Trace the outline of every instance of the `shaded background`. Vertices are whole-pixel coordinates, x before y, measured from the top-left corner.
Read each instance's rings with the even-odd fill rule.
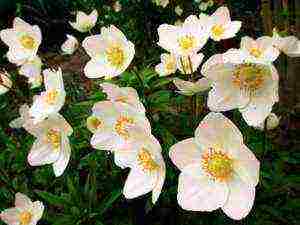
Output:
[[[234,110],[225,113],[242,131],[246,143],[261,162],[260,182],[257,188],[257,196],[251,213],[243,221],[234,221],[228,218],[219,210],[210,213],[190,212],[180,209],[176,200],[178,176],[179,172],[167,157],[169,146],[192,135],[199,122],[208,112],[205,103],[207,93],[198,95],[197,117],[191,115],[191,98],[177,94],[170,78],[159,78],[152,69],[159,61],[159,55],[164,51],[156,45],[158,39],[157,28],[161,23],[173,23],[178,19],[183,19],[192,14],[200,14],[197,5],[194,1],[172,1],[165,9],[158,7],[148,0],[120,0],[122,7],[121,12],[115,12],[112,8],[114,1],[94,0],[0,0],[0,29],[11,27],[14,16],[19,16],[32,24],[38,24],[42,30],[43,40],[39,53],[46,65],[53,67],[61,66],[64,72],[64,79],[68,97],[62,113],[74,128],[74,133],[71,138],[72,152],[71,161],[63,176],[55,179],[51,166],[30,167],[25,158],[35,139],[22,129],[14,130],[9,128],[8,123],[18,116],[19,105],[26,103],[31,104],[33,96],[44,88],[30,90],[24,77],[18,76],[14,65],[8,63],[4,57],[0,58],[1,67],[7,69],[12,75],[14,81],[13,90],[0,97],[0,210],[11,207],[14,201],[14,192],[23,192],[35,200],[40,199],[46,206],[45,214],[39,224],[70,225],[80,224],[111,225],[214,225],[227,224],[272,225],[298,225],[300,220],[299,180],[300,118],[300,104],[299,84],[300,59],[281,57],[275,62],[280,75],[280,102],[274,106],[274,112],[281,117],[280,126],[276,129],[265,133],[247,126],[238,111]],[[67,21],[74,20],[76,9],[90,12],[94,7],[99,11],[99,19],[93,33],[99,33],[101,26],[113,24],[120,28],[136,46],[136,56],[129,69],[115,82],[122,86],[131,86],[137,89],[147,109],[148,117],[151,121],[153,134],[160,140],[167,165],[167,176],[164,188],[159,200],[155,206],[151,205],[149,194],[134,200],[125,200],[121,193],[128,171],[120,169],[114,165],[112,156],[102,151],[93,150],[89,144],[90,134],[84,122],[91,112],[91,107],[95,102],[105,99],[105,95],[99,90],[100,80],[88,80],[83,74],[82,70],[88,58],[81,48],[73,56],[59,56],[59,49],[65,38],[66,33],[72,34],[82,41],[87,34],[81,34],[71,28]],[[277,27],[281,32],[292,34],[300,38],[300,0],[231,0],[229,1],[215,1],[215,5],[207,12],[211,13],[223,2],[229,7],[233,18],[243,22],[242,30],[236,38],[218,43],[209,42],[202,52],[208,57],[218,52],[223,52],[232,47],[238,47],[240,38],[245,35],[256,37],[267,34],[271,35],[273,27]],[[179,18],[174,11],[175,5],[180,5],[185,11]],[[0,55],[4,56],[8,48],[4,44],[0,42]],[[141,85],[134,73],[139,73],[143,80]]]

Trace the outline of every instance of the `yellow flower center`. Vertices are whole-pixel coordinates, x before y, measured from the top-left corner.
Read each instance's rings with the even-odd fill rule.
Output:
[[[165,69],[167,73],[169,73],[175,70],[176,68],[176,61],[174,57],[174,56],[169,55],[166,59],[165,65]]]
[[[125,96],[118,96],[115,101],[118,102],[127,103],[128,98]]]
[[[231,179],[233,174],[233,160],[226,154],[220,151],[210,148],[202,157],[202,168],[214,179],[221,182],[225,182]]]
[[[60,93],[56,90],[54,89],[52,90],[48,90],[45,96],[45,99],[46,103],[50,104],[51,105],[55,104],[57,100],[57,98],[59,94]]]
[[[87,125],[89,129],[93,132],[100,128],[102,128],[100,127],[104,124],[103,123],[100,119],[95,116],[92,116],[88,118],[87,121]]]
[[[90,29],[94,26],[93,25],[88,19],[87,21],[83,21],[81,25],[82,30],[87,31],[92,30]]]
[[[51,144],[54,149],[54,150],[58,150],[60,148],[61,142],[61,135],[59,130],[55,129],[49,129],[47,133],[47,142]]]
[[[190,35],[187,35],[182,37],[178,40],[180,48],[184,51],[189,51],[191,50],[196,46],[197,42],[195,37]]]
[[[129,133],[127,129],[127,127],[134,124],[134,119],[129,117],[121,116],[117,119],[115,126],[115,129],[118,135],[119,135],[125,139],[128,139],[130,137]]]
[[[109,62],[112,66],[120,68],[124,64],[125,58],[125,56],[123,48],[118,44],[111,44],[106,50],[106,52],[107,58]]]
[[[213,26],[211,31],[212,31],[213,36],[218,37],[220,37],[225,31],[225,30],[222,25],[215,25]]]
[[[265,77],[269,75],[270,74],[270,70],[265,66],[257,64],[253,64],[249,63],[251,64],[244,64],[238,65],[235,69],[233,73],[233,83],[237,86],[242,89],[245,89],[250,91],[254,91],[262,87],[263,84],[265,80]]]
[[[262,55],[262,51],[258,48],[256,47],[254,47],[249,50],[249,51],[251,55],[257,58],[258,58]]]
[[[32,216],[32,214],[31,213],[27,211],[22,211],[24,212],[20,213],[19,218],[20,225],[27,225],[31,222]]]
[[[29,35],[23,35],[20,39],[21,45],[26,49],[32,50],[33,49],[36,47],[35,39]]]
[[[146,148],[142,148],[139,152],[137,157],[138,163],[143,169],[145,171],[153,172],[159,168],[159,166],[154,160],[151,154]]]

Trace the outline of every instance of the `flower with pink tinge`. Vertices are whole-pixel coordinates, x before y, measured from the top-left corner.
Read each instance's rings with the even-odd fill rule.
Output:
[[[277,29],[274,29],[273,34],[273,45],[278,49],[288,56],[291,57],[300,57],[300,41],[297,37],[293,36],[281,37],[276,30]]]
[[[70,159],[71,153],[71,149],[69,141],[69,136],[71,136],[73,132],[72,128],[66,120],[59,114],[51,114],[48,118],[30,127],[28,131],[34,135],[36,139],[29,153],[27,158],[28,162],[31,166],[39,166],[43,165],[52,164],[53,170],[56,177],[61,176],[66,168]],[[27,128],[24,126],[25,130]]]
[[[42,202],[38,201],[33,202],[25,195],[21,193],[16,193],[15,196],[15,207],[7,209],[1,212],[0,217],[6,224],[11,225],[36,225],[38,222],[42,217],[44,209],[44,206]]]
[[[66,37],[67,35],[67,40],[62,44],[61,49],[63,53],[63,54],[70,55],[71,55],[76,51],[79,46],[79,44],[77,40],[74,36],[67,34]]]
[[[202,92],[207,90],[211,87],[211,83],[208,79],[204,77],[195,82],[187,81],[178,78],[174,78],[173,81],[173,82],[178,89],[179,89],[178,92],[183,95],[190,96],[191,96],[200,92]]]
[[[96,23],[98,18],[98,14],[97,10],[94,10],[88,15],[81,11],[78,11],[76,17],[76,21],[74,22],[69,22],[72,27],[78,31],[84,33],[89,31],[94,27]]]
[[[243,142],[242,134],[232,122],[220,113],[210,112],[199,125],[195,132],[195,137],[184,140],[172,146],[170,150],[169,155],[172,161],[181,172],[179,176],[177,200],[179,204],[183,209],[193,211],[212,211],[221,208],[226,215],[235,220],[240,220],[248,215],[253,205],[255,197],[255,188],[259,180],[259,168],[260,164],[253,153],[247,147]]]
[[[108,79],[119,75],[123,73],[127,68],[130,64],[134,56],[135,52],[134,44],[128,40],[126,37],[119,29],[112,25],[108,27],[103,27],[101,30],[101,34],[90,36],[85,38],[82,44],[83,47],[91,59],[86,65],[84,69],[85,75],[89,78],[99,78],[104,77]]]
[[[137,126],[142,127],[146,134],[151,134],[151,127],[149,122],[145,116],[144,112],[138,111],[128,104],[118,101],[119,102],[107,101],[102,101],[95,104],[92,109],[92,115],[87,120],[87,127],[93,134],[90,142],[93,147],[97,149],[103,150],[116,151],[122,148],[128,144],[129,140],[135,139],[130,134],[128,130],[130,127]]]
[[[37,52],[42,40],[42,36],[40,28],[36,25],[31,25],[27,23],[20,18],[16,17],[13,23],[13,28],[1,30],[0,35],[1,40],[10,48],[7,54],[7,57],[10,62],[18,65],[22,65],[24,63],[28,60],[31,60],[36,57]]]
[[[161,47],[168,51],[169,53],[180,56],[187,56],[192,54],[196,54],[206,43],[208,39],[209,35],[209,26],[207,26],[207,20],[202,18],[203,19],[199,19],[196,15],[192,15],[185,19],[183,24],[179,26],[164,24],[160,25],[158,29],[159,40],[157,44]]]
[[[145,109],[142,103],[139,98],[137,91],[134,88],[130,87],[120,87],[114,84],[106,82],[103,83],[99,85],[103,88],[103,92],[107,94],[107,99],[111,101],[118,102],[122,102],[127,104],[131,106],[136,110],[142,113],[145,113]]]
[[[271,63],[277,59],[280,53],[280,52],[274,45],[273,38],[268,36],[264,36],[259,38],[255,40],[253,38],[249,37],[246,36],[241,39],[240,49],[246,53],[247,57],[246,61],[250,62],[250,63],[254,62],[255,63]]]
[[[229,9],[226,7],[219,7],[210,17],[209,15],[209,20],[212,22],[208,25],[211,27],[210,33],[210,37],[215,41],[218,41],[231,38],[234,37],[241,27],[241,22],[239,21],[231,21]]]
[[[4,94],[9,91],[12,86],[12,82],[10,76],[6,71],[2,71],[2,73],[0,70],[0,95]]]
[[[248,57],[242,50],[231,49],[225,53],[212,56],[202,67],[202,74],[212,82],[212,88],[209,93],[207,103],[208,106],[211,111],[226,111],[238,108],[248,125],[256,127],[261,124],[270,113],[274,104],[279,101],[278,90],[278,82],[279,78],[276,68],[271,64],[265,64],[251,63],[247,62]]]
[[[41,86],[43,79],[41,74],[42,68],[42,63],[41,59],[37,56],[31,60],[27,60],[20,68],[19,70],[19,74],[24,76],[28,78],[28,83],[32,84],[31,85],[31,88],[35,88]]]
[[[48,69],[43,71],[45,87],[46,91],[43,92],[39,95],[35,96],[33,104],[29,110],[30,116],[34,118],[34,122],[36,123],[40,122],[46,118],[50,115],[54,113],[58,113],[64,104],[66,94],[64,88],[62,72],[60,68],[57,71]]]
[[[122,168],[130,167],[130,171],[125,184],[123,191],[124,196],[128,199],[132,199],[140,196],[152,191],[152,203],[154,204],[158,199],[162,189],[164,183],[166,172],[165,164],[161,152],[161,148],[160,144],[153,135],[145,133],[143,129],[139,127],[133,127],[128,130],[131,137],[134,137],[131,143],[121,150],[114,152],[116,166],[117,165]]]

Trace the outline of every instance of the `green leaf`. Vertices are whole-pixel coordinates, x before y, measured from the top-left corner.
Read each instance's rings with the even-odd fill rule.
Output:
[[[103,214],[106,210],[110,208],[113,204],[122,194],[122,189],[116,189],[118,190],[113,190],[110,195],[105,198],[100,205],[99,210],[96,210],[100,213],[98,214]]]
[[[65,197],[55,195],[45,191],[35,191],[37,195],[44,199],[46,201],[50,204],[54,205],[63,206],[67,204],[68,205],[72,205],[72,203]]]

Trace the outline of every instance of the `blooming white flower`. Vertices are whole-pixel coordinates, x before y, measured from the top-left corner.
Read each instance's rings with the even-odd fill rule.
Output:
[[[142,103],[139,98],[137,91],[134,88],[130,87],[120,87],[114,84],[108,83],[109,82],[105,82],[101,84],[100,85],[105,93],[107,94],[107,99],[111,101],[118,102],[122,102],[128,104],[134,108],[136,110],[140,112],[145,113],[145,109]]]
[[[43,79],[41,75],[42,67],[42,63],[41,59],[37,56],[30,60],[28,60],[21,66],[19,70],[19,74],[24,76],[28,78],[28,82],[31,84],[31,88],[35,88],[41,86]]]
[[[278,93],[278,82],[279,78],[276,68],[271,64],[261,64],[244,62],[248,58],[238,50],[231,50],[221,56],[217,55],[208,60],[208,63],[203,66],[202,73],[205,77],[212,81],[212,90],[210,90],[207,104],[211,111],[226,111],[238,108],[246,122],[251,126],[257,126],[262,123],[269,114],[271,112],[273,104],[279,100]]]
[[[161,154],[161,148],[160,144],[153,135],[144,133],[144,130],[138,127],[133,127],[129,129],[130,137],[135,137],[130,144],[121,150],[114,152],[115,158],[115,163],[122,168],[126,168],[127,167],[131,168],[124,187],[123,192],[124,196],[128,199],[136,198],[149,192],[152,191],[152,200],[153,204],[156,202],[161,192],[164,183],[166,171],[165,164],[163,158]]]
[[[127,68],[131,62],[133,58],[135,53],[134,44],[126,39],[125,35],[117,28],[112,25],[107,28],[103,27],[101,30],[101,35],[96,35],[90,36],[84,39],[82,45],[88,54],[92,58],[87,64],[84,69],[85,75],[90,78],[97,78],[104,77],[109,78],[117,76],[124,72]]]
[[[34,143],[29,153],[27,158],[28,162],[31,166],[39,166],[48,164],[52,164],[53,170],[56,177],[61,176],[67,166],[70,159],[71,149],[68,138],[73,132],[72,128],[64,118],[64,117],[59,114],[51,114],[48,118],[39,123],[35,124],[37,125],[31,128],[30,132],[37,138]]]
[[[170,150],[169,155],[173,163],[180,169],[181,173],[179,176],[177,200],[180,206],[185,210],[198,211],[212,211],[221,208],[226,215],[235,220],[239,220],[247,216],[253,205],[255,194],[255,187],[259,180],[259,162],[254,155],[243,142],[242,134],[232,122],[220,113],[216,113],[210,112],[199,125],[195,132],[195,137],[184,140],[172,146]]]
[[[36,225],[43,215],[44,207],[43,203],[39,201],[32,202],[27,196],[21,193],[16,193],[15,196],[15,207],[7,209],[1,212],[0,217],[6,224],[11,225]]]
[[[273,34],[273,45],[278,49],[290,57],[300,57],[300,41],[297,37],[293,36],[281,37],[276,30],[277,29],[274,29]]]
[[[163,53],[162,55],[161,53],[161,63],[157,65],[156,64],[155,71],[161,76],[167,76],[172,74],[176,72],[177,68],[177,57],[172,54]]]
[[[10,78],[10,76],[6,71],[2,71],[1,73],[0,71],[0,95],[4,94],[9,91],[9,90],[12,86],[12,82]]]
[[[25,104],[21,106],[19,110],[20,117],[15,119],[10,122],[9,126],[12,128],[19,128],[23,127],[26,130],[31,134],[34,135],[35,133],[34,131],[36,126],[34,123],[34,122],[33,118],[30,117],[29,110],[30,109],[28,105],[26,104]]]
[[[211,26],[210,35],[210,36],[213,40],[218,41],[225,39],[228,39],[234,37],[241,27],[241,22],[239,21],[231,21],[229,9],[226,7],[219,7],[209,18],[210,22],[209,26]],[[202,16],[204,15],[200,15],[200,17]]]
[[[36,25],[32,26],[24,21],[20,18],[16,17],[13,23],[13,28],[1,30],[0,35],[1,40],[10,48],[7,54],[7,57],[10,62],[18,65],[22,65],[25,61],[33,59],[36,55],[42,39],[41,29]]]
[[[122,148],[128,144],[129,140],[135,138],[130,136],[128,129],[133,126],[138,126],[142,127],[145,133],[150,134],[151,132],[151,127],[149,122],[145,116],[143,112],[138,111],[131,106],[122,102],[102,101],[95,104],[92,110],[92,115],[87,120],[87,126],[90,131],[94,133],[94,134],[91,140],[91,144],[94,148],[102,150],[108,150],[113,151],[118,150]]]
[[[194,15],[190,15],[184,22],[181,26],[179,26],[164,24],[160,25],[158,29],[159,40],[158,45],[160,46],[169,52],[175,55],[183,56],[187,56],[191,54],[196,54],[206,43],[208,39],[209,35],[209,28],[207,25],[207,21],[203,19],[198,19],[198,17]]]
[[[249,62],[264,63],[269,63],[275,61],[278,57],[280,53],[278,49],[274,46],[274,42],[272,37],[266,36],[261,37],[255,40],[250,37],[245,36],[241,40],[241,44],[240,49],[245,52],[248,56],[246,60]]]
[[[61,69],[60,68],[56,71],[48,69],[43,71],[45,87],[46,91],[43,92],[39,95],[35,97],[33,104],[30,109],[30,114],[34,119],[35,123],[40,122],[51,114],[56,113],[61,109],[64,104],[66,94],[64,88],[62,73]]]
[[[208,79],[204,77],[193,83],[193,82],[183,80],[178,78],[174,78],[173,81],[173,82],[175,85],[179,90],[178,92],[183,95],[190,96],[191,96],[199,92],[205,91],[209,89],[211,87],[211,83]]]
[[[67,34],[66,37],[67,35],[67,40],[62,44],[61,49],[63,53],[64,54],[71,55],[76,51],[79,46],[79,44],[77,40],[74,36]]]
[[[89,31],[94,27],[96,23],[98,18],[98,14],[97,10],[94,10],[88,15],[81,11],[78,11],[76,17],[76,21],[74,22],[69,22],[72,27],[78,31],[84,33]]]

